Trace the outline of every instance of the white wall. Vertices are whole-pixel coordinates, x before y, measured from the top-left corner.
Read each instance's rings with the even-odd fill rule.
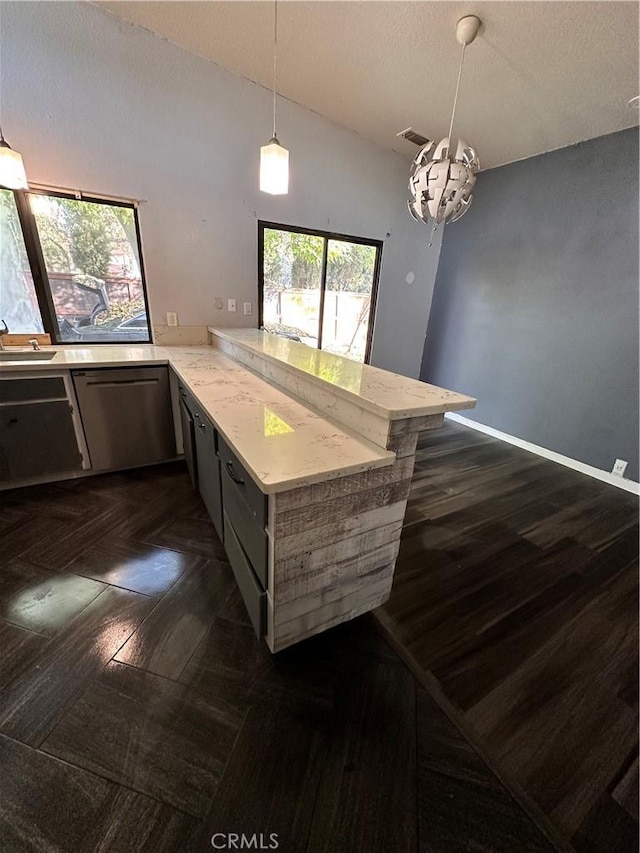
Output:
[[[257,218],[385,240],[372,363],[407,375],[418,376],[440,244],[429,250],[427,229],[411,221],[405,205],[408,162],[313,113],[283,99],[279,106],[279,136],[291,155],[290,195],[274,198],[258,192],[258,151],[271,132],[271,97],[268,91],[86,3],[2,2],[0,72],[3,128],[11,144],[23,154],[29,178],[34,182],[142,200],[140,223],[153,322],[163,324],[165,311],[177,311],[181,324],[249,325],[241,313],[227,314],[226,297],[257,303]],[[225,311],[214,309],[214,297],[224,297]],[[417,277],[411,286],[404,280],[411,271]]]

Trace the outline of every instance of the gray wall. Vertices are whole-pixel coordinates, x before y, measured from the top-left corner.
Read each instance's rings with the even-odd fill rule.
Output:
[[[424,352],[421,379],[477,396],[478,407],[466,417],[604,470],[611,470],[616,456],[629,461],[626,477],[638,481],[638,131],[631,129],[479,174],[473,207],[463,219],[445,229]]]

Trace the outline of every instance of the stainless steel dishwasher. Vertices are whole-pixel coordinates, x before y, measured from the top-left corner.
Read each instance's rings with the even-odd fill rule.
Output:
[[[177,455],[169,385],[168,368],[164,367],[76,370],[72,374],[82,422],[93,470],[106,470],[136,467],[173,458]]]

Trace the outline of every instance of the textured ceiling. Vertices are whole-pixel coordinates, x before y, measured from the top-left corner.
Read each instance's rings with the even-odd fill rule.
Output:
[[[455,39],[455,22],[465,14],[477,14],[485,24],[476,40],[467,50],[458,109],[457,130],[479,153],[483,169],[516,160],[638,124],[638,112],[627,107],[627,101],[638,93],[638,2],[475,2],[378,2],[358,1],[286,2],[279,2],[278,90],[281,94],[384,146],[411,155],[416,147],[394,137],[409,125],[431,139],[446,135],[455,85],[460,48]],[[272,73],[273,4],[269,2],[211,2],[103,2],[98,5],[238,74],[269,87]],[[286,145],[286,127],[280,127],[279,134]]]

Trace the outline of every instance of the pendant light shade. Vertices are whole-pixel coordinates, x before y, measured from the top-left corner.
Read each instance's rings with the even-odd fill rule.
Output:
[[[274,2],[274,43],[273,66],[273,132],[272,137],[268,143],[261,147],[260,162],[260,191],[273,195],[283,195],[288,193],[289,177],[289,151],[281,146],[276,134],[276,90],[277,68],[277,0]]]
[[[274,136],[267,145],[261,147],[260,166],[260,190],[273,195],[282,195],[288,193],[289,173],[289,151],[280,145],[278,139]]]
[[[0,130],[0,186],[9,189],[14,190],[27,189],[28,185],[22,157],[18,152],[13,150],[4,139]]]

